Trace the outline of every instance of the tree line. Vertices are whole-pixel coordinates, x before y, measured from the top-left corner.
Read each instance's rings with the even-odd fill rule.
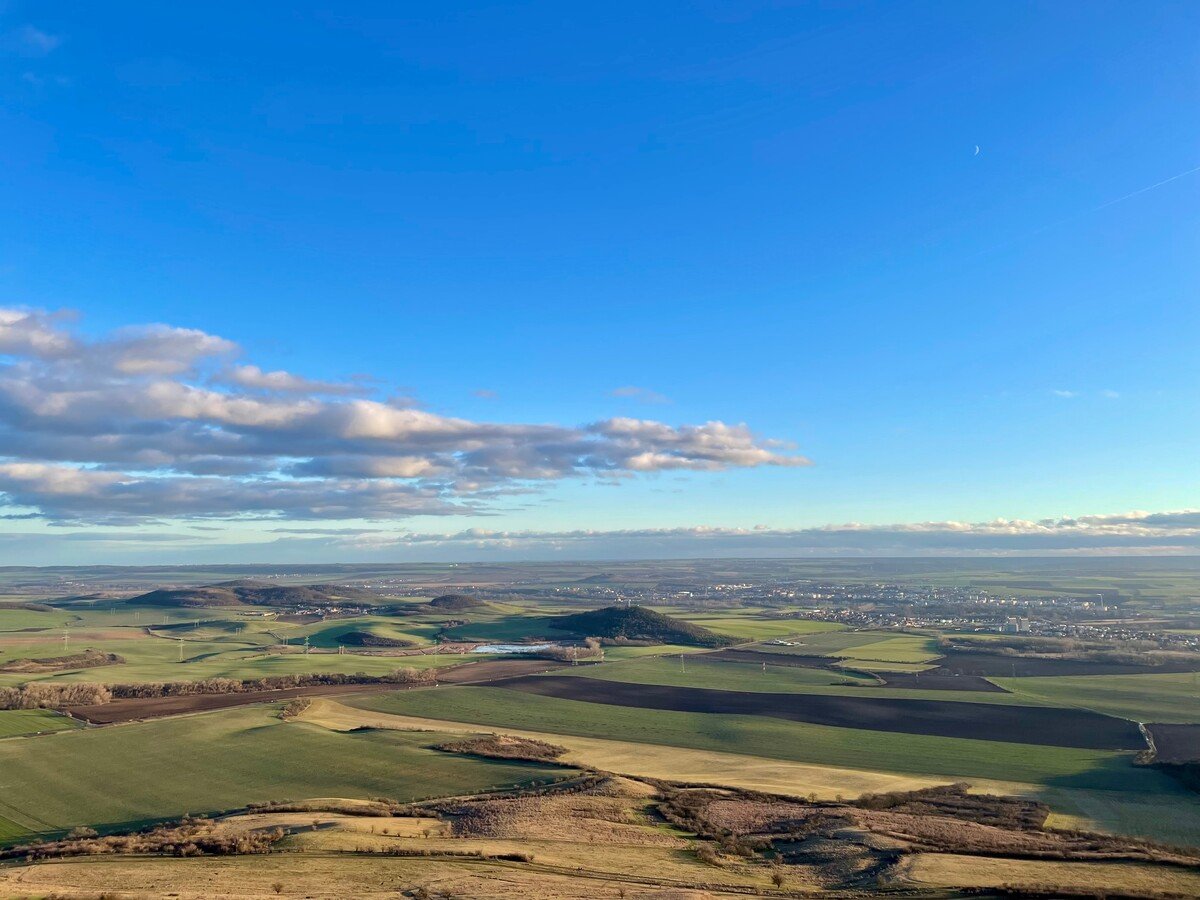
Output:
[[[217,677],[191,681],[129,683],[120,684],[30,682],[16,687],[0,687],[0,709],[60,708],[103,704],[115,699],[149,699],[166,697],[257,692],[326,685],[391,684],[421,685],[435,683],[435,670],[402,667],[384,675],[374,676],[363,673],[317,673],[268,676],[255,679],[236,679]]]

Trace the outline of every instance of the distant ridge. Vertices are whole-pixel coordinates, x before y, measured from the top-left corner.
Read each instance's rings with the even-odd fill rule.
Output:
[[[343,605],[347,603],[373,602],[379,599],[376,594],[357,588],[327,584],[305,585],[278,585],[244,579],[203,586],[173,589],[158,589],[131,599],[130,603],[142,605],[172,608],[201,608],[245,605],[275,607],[311,606],[315,607]]]
[[[722,636],[694,624],[640,606],[624,607],[612,607],[564,616],[553,621],[552,628],[592,637],[611,640],[645,641],[711,647],[724,646],[733,643],[733,639]]]

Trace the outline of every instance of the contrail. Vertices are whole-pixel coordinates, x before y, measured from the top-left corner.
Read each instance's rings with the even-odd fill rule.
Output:
[[[1094,208],[1091,212],[1095,212],[1106,208],[1155,189],[1162,186],[1200,171],[1200,165],[1160,181],[1156,183],[1132,192],[1103,204]]]
[[[1019,237],[1013,238],[972,254],[967,258],[973,259],[986,253],[992,253],[1037,236],[1043,233],[1080,219],[1190,175],[1200,172],[1200,165],[1187,170],[1089,209],[1071,214],[1040,227]]]

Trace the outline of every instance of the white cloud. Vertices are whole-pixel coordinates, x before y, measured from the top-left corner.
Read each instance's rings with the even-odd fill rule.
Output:
[[[220,356],[232,355],[239,348],[232,342],[195,329],[178,328],[160,324],[123,328],[109,340],[94,346],[92,353],[97,360],[107,357],[116,372],[126,375],[178,375],[192,371],[198,362]]]
[[[761,440],[744,424],[671,425],[645,419],[617,418],[580,425],[482,422],[415,409],[403,398],[384,401],[360,396],[357,384],[326,382],[234,361],[243,352],[234,342],[202,331],[157,324],[122,329],[101,340],[87,341],[72,332],[67,315],[0,307],[0,487],[9,503],[35,508],[51,519],[78,521],[132,520],[138,517],[216,517],[246,514],[307,518],[378,518],[480,511],[498,491],[527,490],[532,483],[583,476],[620,477],[643,472],[805,465],[808,461],[777,441]]]
[[[74,339],[60,327],[61,316],[52,316],[41,311],[16,308],[0,308],[0,354],[44,358],[51,358],[65,355],[73,351],[76,346]]]
[[[365,393],[365,387],[360,384],[311,380],[282,370],[264,371],[255,365],[239,365],[231,368],[221,373],[216,380],[250,389],[279,393],[315,394],[326,395],[349,395]]]

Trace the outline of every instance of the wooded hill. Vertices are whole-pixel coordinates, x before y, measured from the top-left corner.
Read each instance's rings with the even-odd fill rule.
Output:
[[[555,629],[612,641],[640,641],[712,647],[723,646],[734,643],[733,639],[719,635],[700,626],[642,607],[613,607],[559,617],[551,626]]]

